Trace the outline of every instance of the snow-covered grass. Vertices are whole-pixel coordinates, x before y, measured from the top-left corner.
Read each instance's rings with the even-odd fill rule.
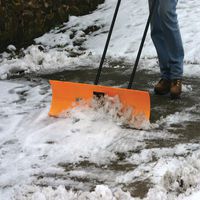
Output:
[[[64,24],[61,28],[57,28],[43,35],[42,37],[35,39],[37,45],[33,45],[22,51],[20,54],[25,56],[18,58],[8,59],[9,55],[6,53],[2,54],[0,72],[0,78],[4,79],[19,71],[23,71],[26,73],[51,73],[70,69],[74,69],[80,66],[85,67],[98,67],[99,58],[102,53],[107,34],[114,10],[116,2],[116,0],[110,0],[99,6],[98,10],[89,15],[81,17],[70,17],[70,21]],[[113,59],[124,58],[129,61],[133,62],[137,52],[148,13],[147,1],[145,0],[139,1],[127,0],[122,2],[119,14],[110,44],[108,55]],[[196,0],[189,4],[187,0],[183,0],[179,2],[177,11],[179,15],[179,20],[185,51],[185,76],[195,76],[199,77],[199,68],[200,58],[199,54],[200,42],[198,35],[200,31],[199,19],[200,3]],[[156,53],[149,35],[148,35],[143,52],[142,58],[156,58]],[[155,70],[152,65],[148,66],[144,68],[150,70]],[[7,48],[14,52],[15,48],[10,46]]]

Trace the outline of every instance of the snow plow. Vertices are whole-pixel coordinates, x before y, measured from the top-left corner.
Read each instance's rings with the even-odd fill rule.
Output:
[[[80,101],[89,102],[94,98],[98,97],[98,98],[102,97],[106,95],[111,97],[118,96],[120,101],[123,105],[122,110],[127,110],[129,107],[131,110],[133,118],[138,115],[143,115],[146,120],[149,120],[150,116],[150,96],[147,91],[143,91],[135,90],[131,89],[139,61],[146,37],[153,12],[155,5],[156,0],[155,0],[151,7],[149,15],[145,28],[140,46],[138,52],[133,70],[130,79],[129,83],[127,88],[117,88],[105,86],[98,85],[103,65],[108,47],[116,19],[118,11],[120,6],[121,0],[118,0],[107,39],[102,56],[94,84],[88,84],[69,82],[50,80],[52,91],[52,100],[51,107],[49,113],[50,116],[58,117],[65,111],[78,105]]]
[[[124,110],[131,108],[134,116],[143,114],[147,120],[150,116],[150,97],[148,92],[139,91],[120,88],[116,88],[98,85],[82,84],[70,82],[54,81],[50,81],[53,93],[52,96],[52,101],[51,108],[49,114],[51,116],[59,116],[62,112],[75,106],[82,100],[89,103],[92,99],[97,97],[101,97],[105,95],[112,97],[119,96],[120,101],[123,105]]]

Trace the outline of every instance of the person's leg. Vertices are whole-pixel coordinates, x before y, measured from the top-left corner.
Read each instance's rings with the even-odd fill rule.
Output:
[[[159,13],[160,1],[160,0],[157,0],[156,1],[156,7],[153,14],[151,22],[151,37],[157,52],[158,57],[159,61],[160,70],[161,74],[161,78],[164,79],[169,80],[170,78],[170,69],[168,65],[169,62],[168,49],[165,42],[163,30],[161,25],[162,25]],[[153,0],[149,0],[149,7],[153,6],[152,5]],[[161,0],[162,1],[168,1],[166,0]]]
[[[159,11],[160,21],[166,46],[168,54],[168,64],[170,68],[170,78],[171,80],[182,79],[183,73],[183,65],[184,53],[181,36],[178,23],[176,11],[176,8],[178,0],[159,0]]]

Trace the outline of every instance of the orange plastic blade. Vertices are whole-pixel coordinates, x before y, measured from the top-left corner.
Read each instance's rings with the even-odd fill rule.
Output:
[[[50,110],[49,115],[57,117],[64,111],[71,108],[76,101],[81,99],[87,102],[88,100],[92,100],[94,92],[103,93],[109,96],[113,97],[117,95],[119,96],[120,101],[126,109],[126,107],[130,107],[133,108],[133,115],[141,114],[142,112],[148,121],[150,117],[150,97],[148,92],[128,89],[110,87],[98,85],[85,84],[79,83],[67,82],[50,80],[50,82],[52,89],[52,102]]]

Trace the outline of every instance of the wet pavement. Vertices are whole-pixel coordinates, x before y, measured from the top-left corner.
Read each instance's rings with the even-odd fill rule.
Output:
[[[184,78],[183,85],[183,92],[180,100],[171,100],[169,95],[162,96],[158,96],[153,93],[153,86],[159,79],[159,75],[145,70],[137,72],[133,87],[135,89],[149,91],[151,96],[151,118],[150,120],[152,124],[158,124],[157,128],[149,131],[151,132],[159,132],[168,133],[177,136],[167,139],[163,139],[160,137],[153,139],[143,139],[146,144],[146,149],[161,148],[173,148],[176,144],[198,143],[199,139],[200,117],[199,113],[200,109],[199,99],[200,87],[199,89],[200,81],[198,78]],[[139,166],[127,162],[127,158],[133,154],[143,150],[139,147],[132,151],[122,152],[114,152],[118,156],[118,160],[108,165],[99,165],[94,163],[90,163],[87,159],[83,162],[77,163],[60,163],[59,167],[64,168],[66,173],[61,175],[43,174],[42,179],[45,177],[49,179],[60,179],[67,180],[71,183],[65,188],[74,188],[75,190],[82,189],[92,190],[97,184],[103,184],[108,185],[111,187],[120,186],[124,191],[128,190],[133,196],[144,197],[152,185],[151,181],[146,177],[140,177],[126,183],[116,183],[116,178],[122,174],[131,172]],[[101,78],[100,79],[100,84],[104,85],[122,87],[127,87],[130,71],[129,66],[121,67],[117,67],[108,67],[103,69]],[[96,73],[96,69],[86,69],[84,70],[75,70],[62,72],[51,75],[43,75],[42,78],[47,80],[52,79],[93,84]],[[80,171],[78,170],[86,172],[85,177],[78,177],[71,175],[73,171]],[[120,145],[128,140],[134,142],[134,138],[129,135],[124,137],[126,138],[120,140]],[[49,183],[40,179],[38,184],[44,186]],[[172,121],[167,118],[172,115]],[[87,173],[89,174],[87,178]]]
[[[152,186],[150,175],[150,171],[143,171],[143,174],[136,176],[131,179],[131,173],[145,164],[150,165],[162,157],[156,156],[149,161],[143,161],[139,164],[128,161],[133,155],[138,154],[145,148],[153,151],[158,148],[162,149],[169,148],[173,148],[179,144],[199,143],[200,115],[200,98],[198,94],[200,93],[200,80],[197,78],[191,78],[185,77],[183,83],[183,92],[180,100],[171,100],[169,95],[159,96],[154,94],[153,89],[154,84],[159,80],[159,74],[151,71],[144,70],[140,70],[136,75],[133,85],[133,89],[149,91],[151,98],[151,116],[150,121],[154,128],[146,131],[135,130],[125,127],[121,127],[122,132],[125,134],[116,138],[112,145],[107,147],[105,151],[114,152],[117,159],[104,165],[90,162],[87,158],[83,158],[84,161],[76,163],[60,162],[57,167],[64,169],[64,173],[50,173],[44,172],[33,174],[36,179],[34,184],[41,187],[51,186],[56,187],[62,183],[68,189],[92,191],[96,185],[102,184],[107,185],[111,188],[114,187],[120,187],[125,191],[129,191],[134,196],[143,198]],[[80,69],[56,73],[48,75],[20,74],[10,77],[11,80],[23,82],[24,81],[28,83],[28,86],[22,89],[18,88],[14,89],[20,97],[16,105],[23,107],[26,101],[26,97],[31,87],[40,87],[40,94],[51,93],[48,81],[50,79],[93,84],[96,75],[97,69],[86,68],[80,67]],[[99,84],[110,86],[127,88],[132,66],[122,63],[111,63],[109,66],[103,69]],[[120,180],[119,177],[128,176],[130,172],[130,180],[126,181]],[[134,146],[126,151],[124,145]],[[48,141],[48,145],[54,145],[55,141]],[[169,137],[163,137],[167,133]],[[82,172],[84,175],[77,175]],[[141,134],[141,139],[137,136]],[[50,101],[46,98],[45,102]],[[135,146],[135,140],[138,143]],[[120,147],[123,150],[119,151]],[[165,156],[168,156],[167,151]],[[37,106],[42,103],[39,102]]]

